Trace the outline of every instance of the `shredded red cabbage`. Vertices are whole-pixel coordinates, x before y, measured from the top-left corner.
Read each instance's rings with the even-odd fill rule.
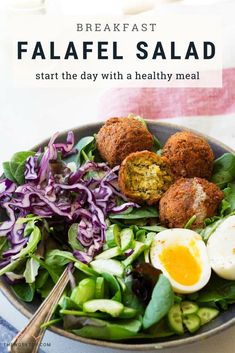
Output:
[[[40,150],[33,156],[28,157],[25,167],[25,184],[17,186],[6,178],[0,181],[0,207],[6,211],[8,219],[0,224],[0,236],[6,236],[11,248],[3,253],[3,261],[0,266],[4,263],[9,263],[12,256],[16,254],[26,245],[28,238],[24,236],[24,231],[25,225],[18,225],[17,219],[33,214],[47,219],[48,223],[61,219],[69,225],[73,223],[78,223],[77,239],[83,247],[84,251],[74,251],[74,256],[84,263],[90,262],[96,253],[101,252],[105,239],[105,232],[107,227],[106,220],[109,213],[120,213],[126,210],[130,207],[140,207],[132,202],[126,202],[127,200],[120,192],[117,185],[117,174],[119,167],[110,169],[106,163],[96,163],[92,161],[88,161],[74,172],[71,171],[64,162],[59,159],[75,152],[74,145],[74,135],[69,131],[66,143],[56,143],[57,133],[52,137],[44,153]],[[56,163],[53,168],[51,163]],[[60,173],[58,176],[58,169]],[[117,197],[119,201],[117,204]]]
[[[5,179],[0,180],[0,200],[4,198],[4,199],[7,198],[8,195],[13,193],[14,192],[16,188],[16,184],[15,184],[10,180],[5,178]]]
[[[124,254],[125,254],[126,257],[128,257],[133,254],[134,250],[133,249],[129,249],[127,250],[126,250]]]

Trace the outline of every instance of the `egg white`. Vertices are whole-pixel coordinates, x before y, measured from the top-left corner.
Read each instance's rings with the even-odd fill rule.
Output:
[[[210,237],[207,244],[208,252],[209,257],[212,269],[221,277],[225,279],[231,280],[235,280],[235,215],[227,218],[221,223],[215,231]]]
[[[210,278],[211,274],[211,268],[208,255],[206,246],[199,234],[191,230],[180,228],[171,229],[165,230],[157,234],[151,245],[150,252],[150,257],[152,265],[157,268],[161,270],[163,273],[170,281],[174,291],[178,293],[192,293],[197,291],[203,288],[208,282]],[[200,267],[201,272],[199,280],[195,284],[191,285],[184,285],[175,281],[170,275],[165,268],[163,263],[161,261],[160,257],[163,250],[174,245],[183,246],[187,247],[192,255],[197,261]]]

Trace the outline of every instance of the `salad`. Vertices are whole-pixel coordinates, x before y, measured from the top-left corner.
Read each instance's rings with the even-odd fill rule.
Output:
[[[4,173],[0,181],[0,274],[10,285],[15,294],[24,302],[31,302],[37,297],[46,298],[64,270],[68,265],[70,282],[57,305],[51,321],[46,323],[44,327],[56,324],[79,336],[112,341],[155,340],[176,335],[193,334],[235,302],[235,155],[226,153],[210,163],[207,155],[206,176],[200,175],[202,168],[195,168],[195,163],[200,163],[200,155],[194,162],[190,159],[195,175],[177,175],[173,156],[164,157],[164,147],[150,132],[143,118],[132,116],[111,123],[107,122],[97,135],[83,137],[78,141],[74,141],[74,133],[69,131],[66,142],[58,142],[58,133],[52,137],[47,146],[36,151],[25,151],[14,154],[11,160],[3,163]],[[144,136],[145,145],[135,143],[137,136]],[[185,170],[189,173],[189,164],[184,157]],[[187,138],[184,134],[184,149],[187,149]],[[117,143],[126,144],[124,148],[117,148]],[[190,147],[194,143],[190,136]],[[131,131],[126,131],[131,124]]]

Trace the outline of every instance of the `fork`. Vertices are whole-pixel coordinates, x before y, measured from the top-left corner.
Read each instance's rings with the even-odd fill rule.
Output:
[[[9,353],[37,353],[39,348],[46,329],[41,327],[42,324],[49,321],[60,298],[69,280],[68,267],[66,268],[60,277],[58,281],[50,293],[37,310],[28,323],[17,335],[12,341],[8,349]]]

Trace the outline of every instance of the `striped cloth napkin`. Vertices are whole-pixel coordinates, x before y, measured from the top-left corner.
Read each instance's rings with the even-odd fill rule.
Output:
[[[221,115],[235,112],[235,68],[223,69],[223,88],[114,88],[107,91],[101,98],[99,112],[99,118],[103,120],[109,117],[120,116],[126,116],[130,113],[136,114],[151,119],[155,119],[190,116],[211,115]]]
[[[222,27],[223,59],[223,88],[121,88],[115,88],[107,90],[101,98],[98,114],[99,114],[99,119],[103,120],[115,116],[126,116],[130,113],[141,115],[146,118],[154,119],[195,116],[206,116],[221,115],[235,112],[235,24],[234,20],[235,4],[235,0],[229,0],[212,4],[197,4],[190,6],[184,1],[177,2],[167,5],[162,5],[147,14],[153,19],[155,14],[182,14],[186,15],[191,14],[218,15],[221,19]],[[138,18],[144,20],[146,14],[140,14]]]
[[[7,353],[8,351],[8,346],[11,341],[12,341],[13,337],[17,334],[17,330],[7,322],[1,317],[0,318],[0,352],[3,353]]]
[[[16,336],[17,332],[17,330],[10,324],[6,321],[0,316],[0,353],[8,353],[8,347],[13,338]],[[39,353],[44,353],[40,348]]]

